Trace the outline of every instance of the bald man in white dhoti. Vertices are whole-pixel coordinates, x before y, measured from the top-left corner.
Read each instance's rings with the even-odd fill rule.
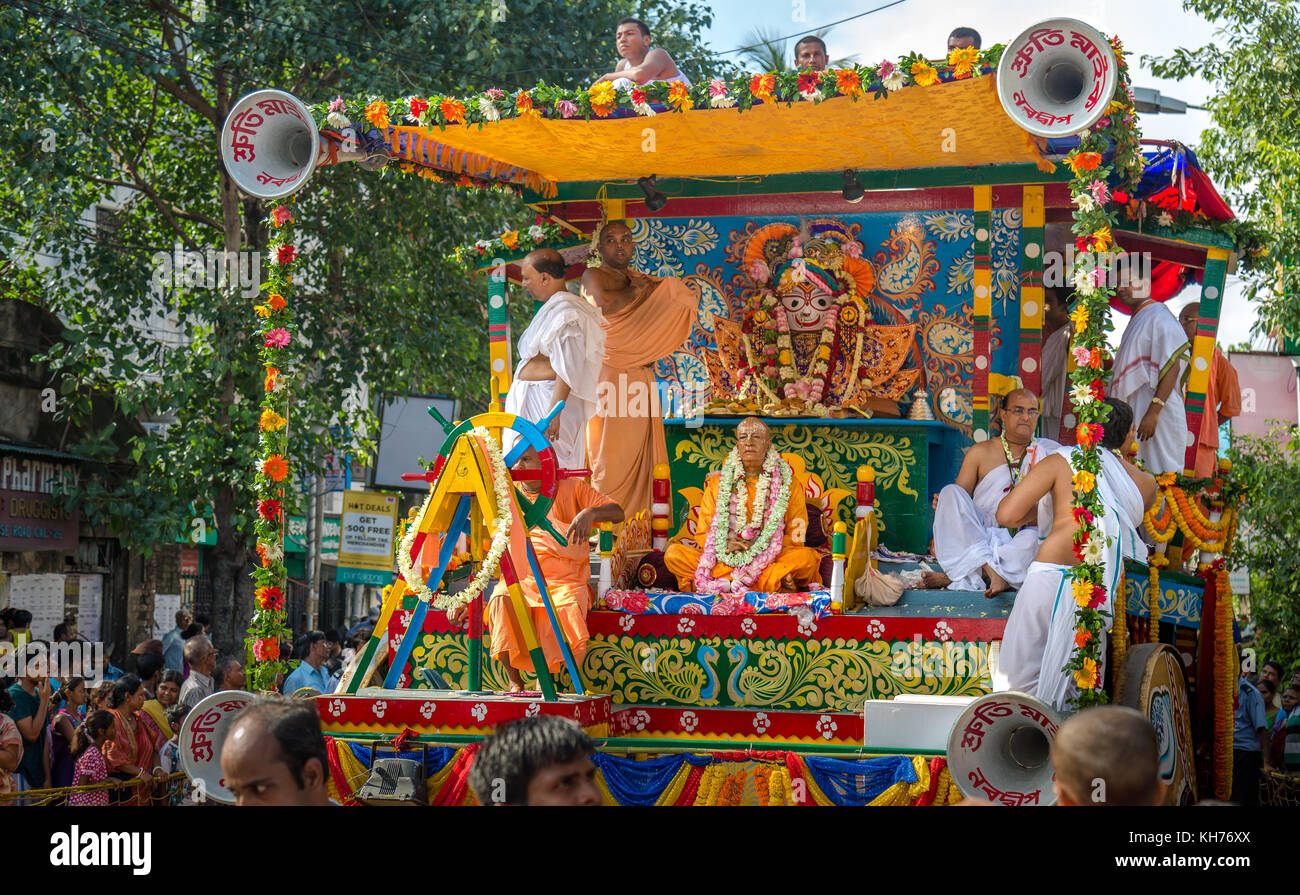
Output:
[[[1184,403],[1177,385],[1182,367],[1187,337],[1174,314],[1163,304],[1143,295],[1150,290],[1122,284],[1116,290],[1116,298],[1133,310],[1116,354],[1109,393],[1130,405],[1137,421],[1136,434],[1139,444],[1138,457],[1150,473],[1184,472],[1188,438]]]
[[[1050,522],[1045,511],[1038,514],[1046,535],[1019,590],[1002,639],[999,660],[993,676],[993,689],[1023,691],[1064,712],[1078,688],[1073,675],[1063,670],[1074,649],[1076,603],[1069,572],[1079,561],[1074,551],[1074,537],[1078,527],[1070,510],[1074,488],[1071,458],[1077,447],[1060,447],[1036,466],[998,506],[997,521],[1007,524],[1048,503],[1052,508]],[[1132,440],[1133,416],[1127,404],[1108,397],[1111,409],[1100,445],[1101,473],[1096,480],[1097,492],[1106,512],[1097,518],[1100,525],[1105,603],[1098,608],[1106,614],[1096,673],[1097,686],[1104,680],[1107,639],[1125,557],[1145,561],[1148,552],[1138,533],[1146,507],[1156,500],[1157,486],[1154,477],[1115,455],[1114,450]]]
[[[969,448],[955,483],[940,490],[935,508],[934,553],[944,572],[923,572],[922,587],[984,592],[986,598],[1020,585],[1039,545],[1036,513],[1030,512],[1012,528],[1000,527],[995,518],[998,504],[1034,465],[1060,446],[1057,442],[1033,436],[1039,414],[1038,399],[1026,389],[1016,389],[1005,395],[998,411],[1002,434]]]
[[[577,469],[585,467],[586,427],[596,408],[596,391],[606,342],[601,311],[587,300],[564,289],[564,261],[557,251],[542,248],[529,254],[520,265],[523,286],[535,300],[544,302],[518,341],[519,360],[505,403],[505,411],[536,423],[546,416],[559,401],[565,401],[564,408],[545,433],[555,449],[560,468]],[[507,451],[517,436],[506,432]]]

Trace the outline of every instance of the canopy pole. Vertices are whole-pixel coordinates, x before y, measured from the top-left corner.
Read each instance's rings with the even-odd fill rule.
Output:
[[[977,444],[989,438],[990,416],[989,378],[991,362],[991,344],[992,272],[991,266],[992,224],[992,187],[988,185],[973,186],[973,218],[975,230],[973,240],[973,337],[972,346],[974,373],[972,387],[973,409],[972,438]]]
[[[1191,356],[1191,369],[1185,402],[1188,430],[1192,437],[1185,456],[1185,474],[1192,475],[1195,471],[1202,417],[1207,413],[1217,413],[1217,407],[1206,407],[1206,398],[1222,304],[1222,296],[1230,251],[1222,248],[1209,248],[1203,273],[1199,315]]]

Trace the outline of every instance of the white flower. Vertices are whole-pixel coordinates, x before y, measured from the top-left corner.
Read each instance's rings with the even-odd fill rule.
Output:
[[[420,708],[420,713],[426,720],[430,719],[436,708],[436,703],[432,701],[425,701]]]
[[[1098,532],[1094,532],[1089,538],[1088,542],[1083,552],[1085,562],[1090,563],[1099,563],[1103,561],[1106,544],[1106,539]]]
[[[372,710],[376,718],[382,719],[387,709],[387,702],[384,700],[380,700],[372,704]]]
[[[485,704],[481,703],[476,703],[471,709],[471,714],[477,721],[482,722],[485,717],[486,717],[487,711]]]
[[[803,100],[814,102],[820,101],[824,98],[824,94],[817,89],[806,91],[801,91],[801,96]]]
[[[527,717],[534,717],[538,715],[540,711],[540,703],[535,702],[530,702],[527,707],[525,715]]]
[[[950,639],[952,633],[952,629],[946,621],[941,620],[936,624],[933,635],[941,641],[945,642]]]
[[[328,708],[332,716],[336,718],[340,717],[343,713],[345,708],[345,704],[343,700],[339,699],[334,699],[329,704]]]
[[[622,614],[619,619],[619,623],[625,633],[631,631],[635,624],[636,620],[635,616],[630,614]]]
[[[628,725],[633,729],[640,731],[645,730],[651,719],[649,713],[643,710],[637,710],[628,721]]]
[[[896,91],[904,86],[905,81],[905,77],[901,69],[895,68],[890,74],[882,78],[882,84],[891,92]]]
[[[1163,227],[1170,227],[1173,223],[1173,219],[1167,210],[1161,212],[1157,219],[1158,224]]]
[[[1085,267],[1079,267],[1076,271],[1074,276],[1073,283],[1076,291],[1082,295],[1087,296],[1091,295],[1095,292],[1095,288],[1091,272]]]
[[[821,715],[816,726],[817,731],[820,732],[823,737],[828,740],[832,739],[834,733],[837,729],[837,723],[828,715]]]
[[[528,236],[534,240],[539,242],[545,238],[545,232],[540,225],[534,224],[528,228],[527,232]]]
[[[489,122],[494,122],[500,120],[500,112],[490,98],[485,97],[479,98],[479,110],[482,116]]]
[[[1071,399],[1074,406],[1080,406],[1092,403],[1096,400],[1090,386],[1086,384],[1077,384],[1071,390]]]
[[[635,103],[633,106],[634,111],[639,115],[646,117],[652,117],[657,114],[653,108],[647,103]]]
[[[693,711],[684,711],[679,718],[679,723],[683,731],[688,733],[694,731],[698,724],[698,716]]]
[[[341,112],[335,111],[328,114],[326,120],[327,124],[336,129],[343,129],[351,126],[351,120]]]
[[[736,106],[736,100],[728,94],[714,95],[710,99],[710,105],[712,108],[719,109],[731,108]]]
[[[745,617],[741,623],[741,630],[747,635],[753,635],[757,627],[756,622],[751,618]]]
[[[873,619],[868,623],[867,630],[868,634],[874,639],[879,639],[883,634],[885,630],[884,624],[878,619]]]
[[[686,634],[693,630],[695,623],[694,619],[688,617],[679,618],[678,627],[679,633]]]
[[[263,548],[264,555],[271,561],[279,561],[283,556],[283,550],[281,544],[274,542],[263,542],[259,545]]]
[[[1096,208],[1096,204],[1090,194],[1086,192],[1081,192],[1073,197],[1072,201],[1080,211],[1089,212]]]
[[[412,616],[412,611],[404,611],[399,614],[398,619],[399,626],[404,630],[410,627]]]
[[[753,719],[753,725],[757,734],[764,734],[769,727],[771,723],[767,714],[763,712],[757,712]]]
[[[487,249],[491,248],[491,242],[483,239],[478,239],[474,244],[475,249],[487,250]]]

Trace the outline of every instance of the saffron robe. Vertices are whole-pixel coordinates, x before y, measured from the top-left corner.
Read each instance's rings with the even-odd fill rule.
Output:
[[[561,469],[584,468],[587,423],[596,410],[597,390],[605,343],[601,311],[587,300],[566,290],[558,290],[542,305],[519,340],[519,360],[505,402],[505,411],[536,423],[552,408],[556,380],[522,380],[518,376],[528,362],[539,355],[547,357],[557,377],[569,385],[570,392],[560,416],[559,432],[553,444]],[[503,432],[503,448],[508,454],[518,436],[511,430]]]
[[[988,563],[1013,587],[1020,586],[1039,546],[1039,527],[1024,526],[1013,536],[1008,529],[998,526],[996,516],[998,505],[1011,489],[1011,472],[1004,462],[988,472],[976,485],[973,496],[954,483],[940,490],[933,529],[935,558],[951,580],[948,589],[960,591],[981,591],[985,589],[981,568]],[[1022,480],[1038,462],[1060,447],[1055,441],[1041,438],[1033,440],[1022,458],[1018,474]]]
[[[536,528],[529,535],[557,619],[576,663],[580,665],[587,648],[589,635],[585,620],[587,611],[594,597],[591,587],[590,546],[584,537],[564,547],[548,532]],[[487,620],[491,635],[491,655],[521,670],[532,670],[533,666],[526,645],[517,639],[507,618],[507,591],[504,581],[498,581],[487,607]],[[550,671],[557,672],[565,666],[558,642],[531,570],[525,562],[516,564],[516,570],[531,620]],[[564,534],[582,509],[610,504],[610,499],[580,480],[570,478],[559,481],[555,499],[547,515],[556,530]]]
[[[773,592],[780,589],[782,578],[791,574],[800,587],[821,583],[820,570],[821,556],[817,551],[804,545],[808,522],[807,511],[800,482],[792,478],[790,499],[787,504],[782,542],[783,550],[769,566],[763,570],[749,589],[758,592]],[[718,510],[718,498],[721,473],[716,471],[707,477],[699,511],[697,537],[701,547],[697,548],[680,542],[670,544],[664,554],[665,567],[676,577],[682,592],[695,592],[694,576],[702,558],[702,547]],[[746,505],[752,518],[758,476],[746,477]],[[724,578],[732,574],[733,568],[719,561],[710,572],[714,578]]]
[[[1181,353],[1187,342],[1186,334],[1171,311],[1163,304],[1156,302],[1139,309],[1132,317],[1123,335],[1114,363],[1114,372],[1108,392],[1129,404],[1134,414],[1134,425],[1138,426],[1150,406],[1160,379],[1171,366],[1181,363]],[[1175,387],[1161,409],[1153,436],[1139,443],[1138,456],[1152,474],[1184,471],[1188,444],[1186,416],[1181,392]]]
[[[690,334],[699,310],[699,296],[676,277],[660,278],[628,271],[636,297],[626,308],[604,317],[606,338],[604,362],[601,369],[596,411],[587,428],[587,447],[594,487],[622,506],[628,519],[651,508],[654,465],[668,462],[654,363],[673,354]]]

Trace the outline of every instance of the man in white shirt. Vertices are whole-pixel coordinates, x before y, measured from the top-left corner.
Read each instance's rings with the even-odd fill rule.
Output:
[[[671,56],[661,48],[651,48],[650,28],[642,21],[632,18],[624,18],[617,26],[615,41],[621,59],[616,66],[614,72],[603,75],[594,82],[613,81],[615,89],[629,89],[634,85],[643,86],[654,81],[680,82],[689,87],[691,82],[679,70]]]
[[[565,290],[564,259],[554,249],[539,249],[529,254],[521,264],[522,283],[534,300],[543,303],[518,341],[519,360],[505,403],[505,411],[536,423],[544,417],[562,400],[565,408],[552,421],[545,434],[554,447],[561,468],[574,469],[585,468],[586,432],[588,421],[596,409],[597,387],[606,344],[601,311],[584,298]],[[507,451],[514,440],[507,437]]]
[[[216,662],[216,651],[211,642],[206,636],[200,634],[190,638],[184,645],[184,657],[190,668],[190,673],[182,686],[179,696],[179,703],[191,709],[209,695],[215,692],[212,675]]]
[[[1177,387],[1188,337],[1174,315],[1164,304],[1149,297],[1150,283],[1140,281],[1131,285],[1124,281],[1116,290],[1116,298],[1132,310],[1132,316],[1124,333],[1114,360],[1113,373],[1108,392],[1131,407],[1137,422],[1138,456],[1149,473],[1181,472],[1185,469],[1188,435],[1184,403]]]

